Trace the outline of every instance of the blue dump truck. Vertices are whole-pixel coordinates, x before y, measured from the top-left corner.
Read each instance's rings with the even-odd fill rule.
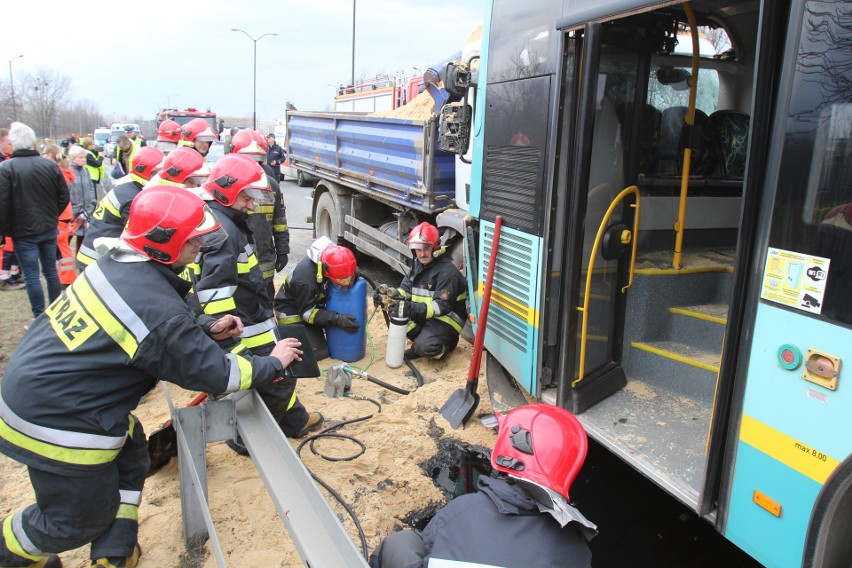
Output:
[[[402,273],[412,257],[404,241],[411,228],[425,220],[435,223],[439,213],[448,212],[442,219],[456,210],[456,179],[455,154],[439,150],[438,121],[434,114],[426,120],[373,117],[356,113],[294,112],[287,114],[287,139],[290,166],[296,169],[302,180],[315,179],[313,198],[313,220],[315,237],[326,236],[335,241],[345,240],[361,251],[379,259]],[[463,219],[466,212],[457,210],[456,215]]]
[[[431,69],[426,74],[428,95],[421,93],[419,103],[408,103],[415,110],[400,114],[417,118],[387,118],[347,112],[311,112],[287,111],[287,142],[289,166],[296,170],[299,183],[314,182],[312,219],[315,237],[325,236],[336,242],[347,242],[358,250],[382,261],[401,273],[406,272],[413,258],[404,241],[411,229],[422,221],[434,222],[441,230],[443,240],[460,266],[463,258],[464,220],[467,214],[466,190],[469,186],[469,170],[464,163],[457,164],[457,154],[452,146],[457,137],[453,132],[454,116],[470,107],[459,99],[466,98],[463,87],[452,94],[442,87],[448,80],[465,83],[468,66],[456,62],[457,54],[439,67],[440,73]]]

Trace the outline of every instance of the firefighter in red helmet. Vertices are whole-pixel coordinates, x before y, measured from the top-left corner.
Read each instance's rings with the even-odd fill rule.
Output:
[[[94,212],[82,243],[77,250],[76,259],[77,269],[82,270],[102,255],[96,251],[95,240],[104,237],[119,238],[128,220],[130,207],[133,200],[162,166],[164,155],[158,148],[146,146],[138,149],[131,159],[128,174],[116,181],[116,186],[102,198]]]
[[[178,142],[178,146],[185,146],[193,148],[200,154],[206,158],[211,144],[218,140],[218,135],[208,123],[203,118],[195,118],[185,124],[181,127],[180,138]]]
[[[245,324],[236,344],[221,346],[234,353],[249,351],[257,355],[267,355],[275,346],[279,336],[272,305],[256,256],[252,234],[247,225],[248,214],[260,203],[271,203],[273,198],[266,175],[258,163],[247,156],[232,153],[220,158],[212,168],[209,179],[201,186],[210,206],[221,222],[228,239],[219,245],[205,249],[197,262],[188,267],[198,303],[210,315],[234,314]],[[322,426],[323,416],[317,412],[309,413],[298,399],[295,391],[296,378],[288,376],[272,389],[260,388],[258,392],[285,435],[291,438],[302,437]],[[239,440],[227,442],[230,448],[244,455],[248,453]]]
[[[178,143],[181,135],[181,127],[175,120],[168,119],[159,124],[155,147],[161,150],[164,154],[168,154],[172,150],[178,147]]]
[[[120,238],[107,239],[109,252],[93,263],[36,319],[7,364],[0,388],[0,452],[27,466],[37,502],[3,519],[0,540],[0,566],[61,567],[58,553],[91,544],[92,566],[137,567],[141,551],[138,541],[138,509],[149,462],[147,441],[140,422],[131,412],[161,377],[189,389],[221,394],[258,387],[274,388],[288,365],[303,354],[297,340],[285,340],[276,345],[268,357],[224,353],[214,341],[241,332],[241,321],[230,314],[218,319],[192,312],[183,299],[191,286],[177,274],[206,246],[212,246],[226,238],[217,219],[199,197],[171,187],[150,187],[132,201],[128,223]]]
[[[275,294],[273,279],[276,272],[280,272],[286,267],[290,253],[289,232],[283,195],[280,189],[278,177],[266,163],[267,155],[266,139],[259,131],[244,129],[235,133],[231,139],[231,151],[238,154],[247,155],[259,163],[264,170],[271,186],[274,203],[259,205],[253,214],[249,216],[247,222],[255,240],[257,257],[271,299]]]
[[[302,324],[306,326],[318,360],[328,356],[328,349],[323,328],[331,326],[338,327],[353,334],[361,328],[354,315],[335,312],[326,309],[329,282],[344,287],[351,285],[356,274],[357,266],[354,255],[348,248],[334,244],[326,237],[320,237],[310,246],[305,257],[295,266],[279,289],[275,297],[274,304],[277,320],[281,324]]]
[[[438,359],[455,349],[467,318],[467,282],[453,263],[445,247],[439,246],[439,229],[426,221],[413,228],[407,240],[409,247],[415,256],[414,267],[403,279],[396,292],[395,300],[389,304],[389,313],[397,319],[410,319],[407,334],[413,345],[404,353],[407,359],[422,357]]]
[[[387,537],[370,558],[371,568],[398,568],[433,565],[498,566],[509,568],[556,566],[567,568],[587,568],[591,566],[591,553],[586,542],[597,534],[597,527],[584,517],[570,502],[569,491],[585,460],[587,449],[587,437],[580,422],[565,409],[545,404],[534,404],[515,408],[502,416],[498,415],[499,431],[490,458],[495,477],[479,476],[477,492],[463,495],[451,501],[432,518],[422,532],[403,531]]]

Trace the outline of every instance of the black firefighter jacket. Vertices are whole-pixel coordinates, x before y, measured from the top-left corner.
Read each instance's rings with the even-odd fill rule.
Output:
[[[313,249],[309,249],[308,256],[303,257],[291,272],[276,294],[274,304],[277,320],[281,324],[304,323],[326,327],[334,324],[336,314],[325,309],[327,298],[327,280],[322,276],[322,272],[317,263],[311,256]]]
[[[195,271],[198,279],[194,284],[197,298],[205,313],[217,317],[231,313],[241,318],[244,328],[240,343],[249,349],[270,348],[276,339],[275,332],[276,325],[266,283],[262,276],[254,249],[254,242],[246,223],[248,215],[214,201],[207,201],[229,238],[215,247],[203,249],[199,264],[187,267]]]
[[[21,238],[42,234],[57,228],[59,214],[63,211],[69,202],[69,193],[67,184],[57,164],[52,161],[41,157],[36,150],[15,150],[10,159],[0,163],[0,235]]]
[[[587,568],[591,566],[591,553],[584,537],[573,521],[563,527],[548,514],[539,512],[536,502],[518,485],[499,479],[479,477],[479,492],[463,495],[451,501],[433,517],[421,533],[427,553],[421,566],[429,566],[431,558],[472,563],[476,565],[510,568]]]
[[[467,298],[467,282],[444,249],[440,249],[437,256],[426,266],[415,260],[412,270],[403,279],[398,290],[403,298],[426,305],[425,318],[413,317],[409,329],[414,325],[423,323],[428,319],[439,321],[453,328],[457,334],[461,332],[468,314],[465,302]]]
[[[262,164],[272,189],[275,201],[272,205],[259,205],[254,213],[248,215],[247,223],[255,243],[257,259],[264,279],[268,281],[274,277],[276,269],[276,261],[279,256],[288,256],[290,252],[288,227],[286,215],[286,208],[278,180],[268,165]]]
[[[166,266],[152,261],[120,262],[107,255],[92,264],[35,320],[6,367],[0,389],[0,452],[31,467],[64,475],[83,475],[110,466],[124,444],[133,421],[128,416],[160,377],[187,389],[222,394],[270,384],[284,372],[278,359],[225,354],[207,334],[183,299],[190,286]],[[212,324],[211,319],[201,315],[207,328]]]
[[[96,251],[94,243],[95,239],[102,237],[119,238],[129,218],[129,212],[132,201],[143,188],[143,184],[132,176],[128,175],[116,181],[116,186],[102,198],[95,209],[84,239],[77,252],[76,259],[77,269],[82,270],[101,256]]]

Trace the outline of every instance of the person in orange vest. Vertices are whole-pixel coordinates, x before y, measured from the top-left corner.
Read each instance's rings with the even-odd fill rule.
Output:
[[[73,209],[70,202],[60,214],[58,220],[58,229],[59,233],[57,239],[58,254],[57,267],[60,283],[64,289],[74,282],[77,275],[75,267],[74,254],[70,245],[76,225],[74,221]],[[70,187],[76,176],[71,169],[68,159],[58,145],[52,144],[46,144],[43,149],[42,156],[56,162],[65,178],[66,182]]]

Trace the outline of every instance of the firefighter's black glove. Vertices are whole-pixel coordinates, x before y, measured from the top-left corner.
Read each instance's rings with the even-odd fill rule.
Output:
[[[355,317],[347,314],[342,314],[338,313],[333,324],[348,333],[356,333],[360,329],[360,325]]]
[[[275,268],[276,272],[279,272],[285,268],[288,262],[288,254],[279,254],[276,259]]]
[[[394,300],[389,304],[388,311],[388,315],[396,320],[409,320],[411,317],[411,309],[412,303],[404,300]]]
[[[372,297],[374,306],[378,307],[382,305],[384,296],[379,290],[375,290],[373,293]]]
[[[411,319],[417,322],[421,322],[427,318],[427,304],[422,302],[411,302]]]

